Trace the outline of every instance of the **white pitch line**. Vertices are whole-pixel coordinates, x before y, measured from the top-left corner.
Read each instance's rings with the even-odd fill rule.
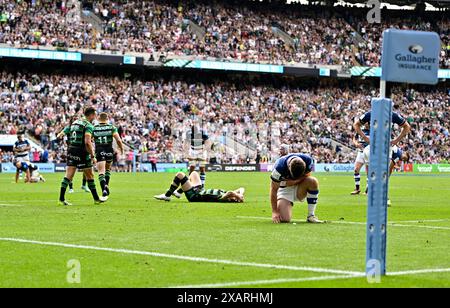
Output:
[[[429,229],[442,230],[450,230],[450,227],[431,226],[419,225],[408,225],[400,224],[396,222],[388,222],[388,225],[394,227],[400,227],[421,228]],[[341,221],[331,221],[331,223],[338,224],[360,225],[367,225],[366,223],[362,222]],[[236,218],[243,219],[247,219],[266,220],[271,220],[271,218],[267,217],[242,216],[236,216]],[[292,222],[304,222],[306,221],[292,220]]]
[[[0,207],[22,207],[25,205],[13,204],[0,204]]]
[[[241,282],[232,282],[222,283],[208,284],[194,285],[176,286],[170,288],[214,288],[233,287],[244,286],[259,285],[270,284],[293,283],[297,282],[318,281],[335,280],[344,279],[348,279],[366,277],[365,273],[358,275],[349,275],[327,276],[310,277],[302,278],[288,278],[284,279],[262,280],[251,281]],[[392,272],[388,272],[387,277],[397,276],[414,275],[433,273],[443,273],[450,272],[450,268],[445,268],[441,269],[429,269],[415,270]]]
[[[428,229],[443,230],[450,230],[450,227],[431,226],[419,225],[407,225],[396,223],[390,223],[387,225],[397,227],[403,227],[420,228]]]
[[[301,282],[312,281],[335,280],[340,279],[345,279],[361,277],[366,276],[361,274],[362,275],[351,275],[329,276],[323,276],[303,278],[288,278],[284,279],[262,280],[251,281],[233,282],[219,283],[211,284],[191,285],[179,286],[169,287],[172,288],[215,288],[232,287],[243,286],[272,284],[289,283]]]
[[[413,275],[431,273],[441,273],[450,272],[450,268],[441,268],[439,269],[430,269],[414,270],[402,271],[394,272],[390,272],[386,274],[389,276],[394,276]]]
[[[448,219],[444,219],[428,220],[422,220],[418,219],[420,220],[401,221],[392,221],[389,223],[417,223],[434,222],[445,222],[449,221]]]
[[[324,273],[347,275],[359,275],[364,274],[361,272],[347,271],[341,270],[310,267],[290,266],[285,265],[271,264],[247,262],[227,260],[202,258],[203,257],[195,257],[178,255],[152,252],[123,249],[109,248],[90,246],[69,244],[53,242],[47,242],[13,238],[0,238],[0,241],[33,244],[39,245],[60,247],[80,249],[88,250],[103,251],[127,254],[140,255],[181,260],[185,261],[200,262],[218,264],[264,268],[297,271]]]

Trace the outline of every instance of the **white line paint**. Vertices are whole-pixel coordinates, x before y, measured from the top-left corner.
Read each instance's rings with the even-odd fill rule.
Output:
[[[401,221],[392,221],[389,223],[418,223],[435,222],[445,222],[449,221],[448,219],[444,219],[428,220],[422,220],[418,219],[420,220]]]
[[[428,229],[443,230],[450,230],[450,227],[431,226],[421,225],[408,225],[402,224],[395,222],[389,222],[388,224],[389,226],[398,227],[422,228]],[[366,225],[366,223],[362,222],[340,221],[331,221],[331,223],[336,224],[360,225]],[[243,219],[267,220],[271,220],[271,218],[269,217],[264,217],[244,216],[236,216],[236,218]],[[297,220],[293,220],[291,221],[296,223],[301,222],[306,222],[304,221]]]
[[[120,253],[124,254],[143,255],[164,258],[195,262],[200,262],[218,264],[222,264],[238,266],[242,266],[284,270],[299,271],[323,273],[347,275],[359,275],[364,274],[361,272],[347,271],[343,270],[329,269],[311,267],[289,266],[285,265],[271,264],[247,262],[227,260],[202,258],[203,257],[195,257],[178,255],[152,252],[123,249],[109,248],[90,246],[69,244],[53,242],[47,242],[13,238],[0,238],[0,241],[21,243],[60,247],[79,249],[101,251]]]
[[[235,287],[240,286],[263,285],[271,284],[292,283],[298,282],[317,281],[332,280],[343,279],[347,279],[352,278],[363,277],[366,275],[350,275],[328,276],[311,277],[301,278],[288,278],[284,279],[262,280],[251,281],[233,282],[220,283],[206,284],[194,285],[176,286],[170,288],[212,288]]]
[[[195,285],[177,286],[171,288],[214,288],[231,287],[246,286],[257,285],[272,284],[293,283],[297,282],[318,281],[346,279],[359,278],[367,276],[364,273],[359,275],[349,275],[327,276],[310,277],[302,278],[288,278],[284,279],[262,280],[251,281],[241,282],[233,282],[221,283],[207,284]],[[428,269],[416,270],[393,272],[387,273],[387,277],[396,276],[415,275],[431,273],[443,273],[450,272],[450,268],[445,268],[441,269]]]
[[[395,227],[402,227],[419,228],[427,229],[442,230],[450,230],[450,227],[431,226],[421,225],[409,225],[394,223],[390,223],[387,225]]]
[[[402,271],[394,272],[390,272],[386,275],[390,276],[394,276],[413,275],[431,273],[441,273],[450,272],[450,268],[441,268],[439,269],[430,269],[414,270]]]
[[[25,205],[13,204],[0,204],[0,207],[22,207]]]

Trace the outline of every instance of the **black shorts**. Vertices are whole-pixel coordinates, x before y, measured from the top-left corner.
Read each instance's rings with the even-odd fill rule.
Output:
[[[72,148],[69,147],[68,151],[67,160],[67,166],[74,167],[75,167],[81,170],[86,169],[92,168],[92,162],[90,154],[85,150],[84,149]]]
[[[112,147],[99,147],[97,148],[96,149],[96,158],[98,162],[102,162],[105,161],[109,163],[113,161],[114,157],[114,151]]]

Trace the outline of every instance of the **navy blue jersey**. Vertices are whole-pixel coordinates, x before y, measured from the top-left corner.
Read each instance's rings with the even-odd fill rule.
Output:
[[[191,145],[190,145],[192,150],[203,150],[206,142],[207,141],[209,140],[209,136],[207,134],[204,130],[200,130],[196,127],[192,126],[191,130],[188,133],[188,137],[190,140]]]
[[[394,163],[398,163],[401,159],[402,158],[403,152],[400,148],[396,147],[393,147],[392,150],[392,154],[391,159]]]
[[[357,133],[358,141],[362,146],[364,148],[368,146],[369,144],[358,134]],[[370,139],[370,130],[366,128],[362,130],[365,136],[369,137]]]
[[[277,183],[288,180],[292,180],[290,173],[288,166],[291,159],[297,157],[301,158],[305,162],[306,166],[305,175],[309,173],[313,170],[314,165],[314,161],[312,157],[306,154],[294,153],[295,154],[290,154],[282,157],[278,159],[275,163],[271,177],[272,180]]]
[[[19,141],[20,140],[16,141],[14,147],[17,151],[15,154],[15,157],[21,157],[19,158],[26,157],[29,155],[29,151],[24,149],[31,145],[29,143],[27,140]]]
[[[392,123],[401,126],[405,125],[406,119],[404,118],[399,114],[395,112],[393,112],[392,115]],[[371,116],[371,111],[369,111],[359,118],[361,124],[366,125],[364,124],[369,124],[370,126]]]

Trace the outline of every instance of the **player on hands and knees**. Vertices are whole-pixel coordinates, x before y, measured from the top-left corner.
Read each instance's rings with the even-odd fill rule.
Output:
[[[103,197],[109,196],[110,192],[109,185],[111,174],[111,168],[114,156],[113,140],[116,140],[118,148],[119,148],[121,155],[124,155],[124,149],[122,141],[117,128],[109,123],[109,118],[107,113],[101,113],[99,116],[99,123],[95,125],[93,135],[96,147],[97,168],[99,175],[99,179],[102,190]]]
[[[29,182],[32,183],[37,183],[41,182],[45,183],[46,181],[44,177],[40,174],[37,166],[33,164],[30,164],[29,167],[30,174],[30,178]]]
[[[170,201],[172,195],[180,186],[189,202],[225,202],[240,203],[244,202],[245,188],[240,188],[233,191],[228,191],[217,189],[204,189],[201,179],[198,173],[194,171],[190,174],[189,179],[183,172],[179,172],[175,177],[172,184],[165,194],[154,196],[155,199],[165,201]]]
[[[292,210],[295,201],[303,202],[306,198],[308,205],[308,210],[307,223],[323,223],[315,215],[319,192],[319,181],[314,177],[310,176],[314,163],[313,159],[308,155],[296,153],[287,155],[280,158],[276,161],[271,177],[270,198],[272,209],[272,219],[274,223],[289,223],[292,218]]]
[[[92,194],[95,204],[99,204],[104,202],[108,199],[105,197],[99,197],[96,189],[92,165],[96,163],[96,159],[92,139],[94,128],[92,124],[96,117],[96,112],[95,108],[89,107],[84,110],[84,117],[74,121],[66,132],[66,134],[69,138],[69,145],[67,157],[67,164],[66,173],[61,185],[59,204],[64,205],[72,205],[65,200],[65,196],[66,190],[73,178],[77,170],[77,169],[82,170],[87,180],[88,186]]]
[[[31,145],[21,132],[17,136],[18,140],[15,143],[13,147],[14,157],[14,163],[16,167],[16,173],[15,180],[17,184],[18,182],[21,171],[25,173],[26,179],[25,177],[25,182],[29,182],[30,178],[30,172],[28,168],[30,164],[29,153],[31,149]]]
[[[25,183],[29,183],[31,179],[30,163],[23,161],[17,160],[17,158],[15,158],[14,163],[16,170],[15,180],[16,184],[18,183],[20,174],[22,171],[25,175]]]

